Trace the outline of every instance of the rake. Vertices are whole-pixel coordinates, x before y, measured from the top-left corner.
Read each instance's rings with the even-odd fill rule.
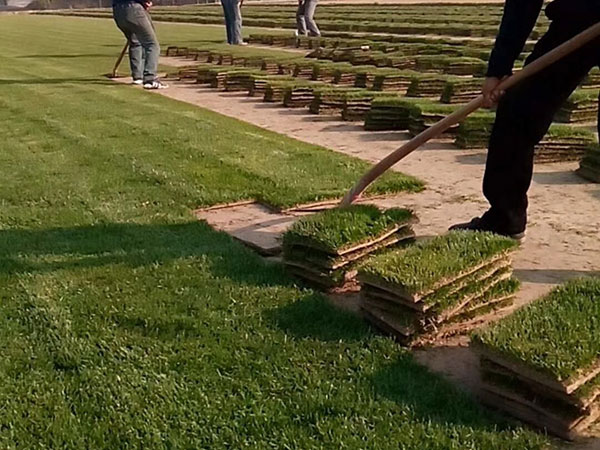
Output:
[[[430,140],[440,135],[450,127],[458,123],[483,106],[484,98],[480,95],[462,108],[430,127],[390,154],[369,170],[348,192],[340,203],[340,207],[348,206],[354,202],[364,191],[370,185],[394,165],[418,148]],[[526,79],[539,72],[600,36],[600,24],[599,22],[533,62],[500,83],[497,89],[501,91],[507,90]]]

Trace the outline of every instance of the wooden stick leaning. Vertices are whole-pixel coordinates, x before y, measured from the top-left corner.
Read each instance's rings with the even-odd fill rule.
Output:
[[[481,95],[463,107],[418,135],[375,165],[365,174],[345,196],[340,204],[341,207],[350,205],[363,193],[365,189],[390,168],[409,154],[430,140],[438,136],[450,127],[460,122],[483,105],[485,99]],[[588,43],[594,39],[600,36],[600,22],[591,27],[536,60],[500,83],[497,89],[503,92],[544,69]]]
[[[116,62],[112,71],[111,76],[113,78],[117,78],[118,76],[118,69],[124,57],[124,56],[128,49],[129,45],[129,41],[127,41],[124,46]]]

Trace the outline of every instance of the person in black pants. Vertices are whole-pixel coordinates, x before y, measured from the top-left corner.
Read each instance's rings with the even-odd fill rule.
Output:
[[[490,59],[483,93],[487,107],[498,103],[495,123],[491,134],[482,191],[490,204],[489,210],[469,223],[454,225],[451,229],[490,231],[520,240],[524,237],[527,222],[528,192],[533,174],[534,148],[546,134],[557,111],[582,81],[593,67],[600,64],[600,39],[593,41],[556,63],[506,92],[499,92],[497,88],[502,79],[512,73],[513,66],[536,22],[543,5],[543,0],[506,0],[502,22]],[[596,23],[600,20],[600,0],[556,0],[546,7],[546,15],[551,21],[548,31],[538,42],[525,64],[528,64]]]

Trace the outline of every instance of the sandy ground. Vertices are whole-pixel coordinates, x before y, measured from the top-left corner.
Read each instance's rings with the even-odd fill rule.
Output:
[[[515,274],[523,283],[516,306],[525,304],[546,293],[552,286],[576,277],[600,274],[600,242],[598,238],[600,186],[586,182],[573,173],[578,164],[572,163],[537,165],[530,193],[530,215],[527,239],[514,258]],[[171,88],[158,93],[167,97],[192,104],[310,143],[319,145],[372,162],[378,161],[406,141],[409,137],[401,132],[365,132],[360,123],[343,122],[337,118],[312,115],[305,109],[288,109],[237,93],[225,93],[187,83],[171,82]],[[451,224],[469,219],[483,212],[487,205],[480,192],[486,152],[459,150],[449,143],[434,142],[428,144],[399,163],[394,169],[419,177],[427,183],[427,189],[423,193],[402,195],[383,202],[383,204],[413,208],[417,213],[421,222],[416,227],[417,235],[424,236],[444,233]],[[443,374],[476,394],[479,384],[477,376],[477,358],[465,347],[467,340],[461,337],[441,347],[416,351],[415,356],[433,370]],[[164,57],[160,62],[165,65],[184,65],[188,63]],[[600,449],[600,441],[595,440],[580,448]]]

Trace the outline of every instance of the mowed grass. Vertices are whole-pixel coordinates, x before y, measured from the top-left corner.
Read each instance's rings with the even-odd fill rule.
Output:
[[[228,237],[195,220],[189,210],[195,206],[243,199],[259,193],[284,203],[306,200],[306,184],[293,185],[292,178],[275,183],[259,170],[293,174],[294,155],[321,151],[201,110],[103,80],[99,75],[109,70],[122,39],[110,21],[0,15],[0,118],[3,132],[0,159],[0,375],[0,448],[112,449],[265,448],[539,449],[547,444],[545,438],[507,424],[478,407],[472,399],[422,367],[390,340],[373,334],[358,318],[331,307],[319,294],[295,286],[278,265],[269,264]],[[221,29],[160,25],[157,31],[167,40],[181,33],[181,41],[222,37]],[[263,141],[262,152],[233,154],[236,145],[250,146]],[[323,186],[327,174],[309,170],[306,183]],[[355,164],[343,157],[340,167]]]

